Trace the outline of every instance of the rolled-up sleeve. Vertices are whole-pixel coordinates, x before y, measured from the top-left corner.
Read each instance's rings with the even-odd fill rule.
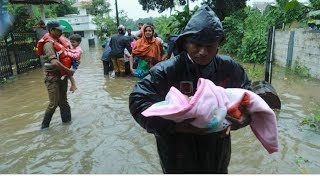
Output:
[[[56,53],[54,49],[53,43],[52,42],[49,42],[45,43],[43,47],[43,51],[45,56],[44,57],[46,61],[46,62],[50,63],[51,61],[52,60],[57,59]]]

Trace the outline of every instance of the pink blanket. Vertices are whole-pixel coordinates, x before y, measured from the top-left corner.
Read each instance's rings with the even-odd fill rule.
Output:
[[[167,94],[165,100],[154,104],[141,113],[146,117],[155,116],[159,116],[177,122],[181,122],[186,119],[192,118],[196,118],[191,124],[200,128],[210,128],[214,132],[218,132],[223,130],[232,124],[224,118],[228,114],[234,116],[238,116],[237,108],[240,104],[244,104],[251,115],[251,120],[250,127],[257,138],[269,153],[278,152],[278,133],[275,113],[273,111],[261,97],[250,91],[238,88],[229,88],[225,89],[219,86],[216,86],[212,81],[201,78],[198,81],[196,93],[190,98],[183,94],[173,86]],[[243,103],[244,101],[248,101],[248,103]]]

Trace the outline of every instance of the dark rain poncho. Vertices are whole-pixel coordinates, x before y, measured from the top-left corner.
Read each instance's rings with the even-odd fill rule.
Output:
[[[156,102],[163,101],[171,86],[180,89],[181,82],[188,81],[192,84],[195,92],[198,79],[203,78],[209,79],[217,85],[227,88],[245,88],[250,82],[242,67],[228,56],[216,55],[208,65],[198,65],[192,62],[188,57],[186,52],[181,52],[180,55],[165,61],[159,63],[150,70],[150,74],[136,84],[129,98],[129,105],[130,111],[135,120],[148,132],[155,135],[162,168],[164,173],[226,173],[230,159],[231,151],[231,143],[230,136],[221,138],[219,133],[213,133],[205,135],[184,134],[175,132],[175,122],[158,117],[145,117],[140,113]],[[207,23],[211,23],[211,28],[218,29],[219,32],[213,31],[218,36],[212,37],[215,41],[223,35],[221,23],[212,10],[208,13],[205,5],[194,15],[185,29],[186,31],[179,36],[178,41],[185,35],[195,33],[209,27]],[[201,23],[192,23],[198,18],[202,18]],[[196,26],[192,29],[192,24]]]

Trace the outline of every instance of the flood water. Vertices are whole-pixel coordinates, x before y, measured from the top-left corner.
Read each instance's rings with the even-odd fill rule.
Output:
[[[78,90],[74,93],[67,92],[72,112],[72,123],[67,125],[61,123],[59,108],[55,112],[49,129],[40,131],[40,126],[48,101],[47,92],[43,80],[44,76],[41,68],[23,75],[18,75],[16,80],[0,86],[0,174],[51,174],[55,173],[74,174],[155,174],[162,173],[153,135],[147,133],[134,121],[129,112],[128,105],[128,96],[136,82],[136,78],[111,78],[104,76],[100,59],[102,53],[102,49],[90,49],[90,52],[84,53],[81,64],[74,76],[78,85]],[[295,174],[308,173],[315,174],[320,173],[320,134],[307,127],[298,125],[302,118],[314,111],[315,105],[320,103],[320,82],[302,79],[287,75],[284,71],[280,69],[274,71],[272,82],[282,102],[282,110],[276,112],[278,119],[279,140],[280,152],[269,155],[248,127],[232,132],[232,155],[229,170],[230,174]]]

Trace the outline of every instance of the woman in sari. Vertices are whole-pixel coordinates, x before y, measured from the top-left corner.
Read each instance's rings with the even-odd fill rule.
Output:
[[[130,69],[133,74],[140,79],[144,77],[149,73],[149,69],[156,64],[166,58],[166,55],[163,50],[161,43],[158,39],[154,37],[154,27],[150,25],[145,24],[142,28],[142,37],[136,41],[132,51],[132,55],[130,58]]]

